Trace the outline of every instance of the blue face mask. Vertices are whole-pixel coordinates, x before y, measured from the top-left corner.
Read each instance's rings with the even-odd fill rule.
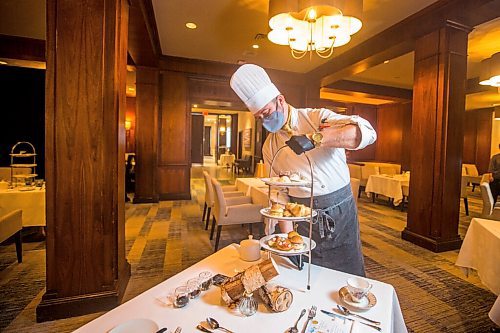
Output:
[[[267,130],[272,133],[275,133],[281,129],[285,122],[284,115],[284,113],[278,110],[278,102],[276,105],[276,110],[272,114],[267,117],[263,118],[262,123],[263,121],[263,127]]]

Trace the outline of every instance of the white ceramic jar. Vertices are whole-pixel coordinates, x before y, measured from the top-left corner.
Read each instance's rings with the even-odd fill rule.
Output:
[[[249,235],[249,238],[240,242],[240,246],[239,250],[240,258],[245,261],[255,261],[260,259],[261,257],[260,247],[260,243],[258,240],[254,240],[252,235]]]

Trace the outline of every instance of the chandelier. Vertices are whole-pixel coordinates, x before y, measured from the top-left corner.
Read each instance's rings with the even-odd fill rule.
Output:
[[[484,85],[489,85],[495,87],[500,87],[500,52],[497,52],[490,57],[481,61],[481,64],[480,80],[479,84]]]
[[[279,45],[289,45],[293,59],[302,59],[308,52],[312,58],[313,50],[320,58],[327,58],[331,56],[334,48],[347,44],[353,35],[361,29],[362,23],[360,19],[363,7],[363,0],[269,0],[269,25],[271,30],[268,34],[268,39],[272,42]]]

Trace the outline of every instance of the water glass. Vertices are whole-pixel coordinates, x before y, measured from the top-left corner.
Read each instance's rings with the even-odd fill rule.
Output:
[[[212,283],[212,273],[207,271],[206,271],[199,273],[199,281],[201,285],[201,290],[205,291],[209,289],[211,287]]]
[[[189,290],[187,286],[180,286],[175,289],[175,293],[174,306],[178,308],[181,308],[185,306],[189,303]]]
[[[201,292],[199,279],[197,278],[193,278],[187,281],[187,286],[189,290],[189,296],[191,299],[195,298],[199,296]]]

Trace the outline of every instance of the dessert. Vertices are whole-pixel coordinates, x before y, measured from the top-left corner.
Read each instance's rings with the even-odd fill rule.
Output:
[[[269,215],[277,217],[283,217],[284,211],[283,206],[279,204],[275,203],[276,204],[273,204],[269,210]]]
[[[303,238],[299,235],[297,234],[290,238],[289,239],[290,242],[292,246],[295,250],[299,250],[303,249],[304,245],[304,243]]]
[[[291,175],[290,173],[289,179],[292,181],[299,182],[303,180],[298,173],[292,173]]]
[[[299,235],[300,234],[296,231],[290,231],[288,234],[288,238],[290,238],[290,239],[295,236]]]
[[[291,243],[288,239],[284,238],[285,239],[282,239],[277,242],[276,241],[276,246],[279,250],[286,251],[290,251],[293,247]]]
[[[291,180],[288,176],[284,175],[286,176],[282,176],[278,177],[276,181],[278,182],[289,183],[291,182]]]

